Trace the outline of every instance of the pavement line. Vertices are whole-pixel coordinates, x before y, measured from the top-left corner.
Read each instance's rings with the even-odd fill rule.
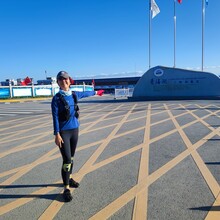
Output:
[[[122,119],[122,116],[114,116],[114,117],[103,119],[103,122],[113,120],[118,118],[119,121],[121,117]],[[84,126],[88,126],[92,123],[89,121],[87,122],[85,122],[81,123],[81,127]]]
[[[97,113],[97,110],[98,108],[101,113],[102,111],[102,110],[106,108],[107,107],[100,104],[92,105],[88,107],[88,106],[85,108],[83,108],[83,105],[82,107],[80,102],[78,103],[80,110],[80,115],[85,114],[83,117],[85,119],[92,117],[90,116],[94,117],[93,114]],[[100,110],[99,106],[100,107],[102,107],[102,109]],[[88,111],[93,111],[89,113],[88,112]]]
[[[101,140],[87,144],[82,146],[78,146],[76,150],[76,152],[83,150],[96,145],[100,144],[105,140],[103,139]],[[30,165],[21,166],[21,167],[10,170],[9,170],[5,172],[0,173],[0,178],[11,174],[16,172],[20,169],[26,168],[24,167],[31,165],[29,164]],[[22,149],[19,150],[24,150],[35,147],[44,145],[49,143],[53,143],[53,140],[50,140],[46,142],[37,143],[39,144],[32,145],[28,147],[26,147]],[[128,134],[131,133],[131,132],[125,132],[115,136],[115,138],[117,138]],[[132,133],[136,131],[138,131],[144,129],[144,127],[143,127],[133,130]],[[80,135],[82,134],[84,130],[83,129],[80,133]],[[103,130],[103,127],[102,128]]]
[[[151,104],[148,104],[145,129],[144,138],[141,156],[140,161],[139,174],[138,179],[138,183],[140,183],[144,178],[148,177],[149,173],[149,151],[150,143],[149,145],[150,135],[151,113]],[[147,218],[147,204],[148,192],[148,188],[145,188],[136,195],[134,204],[133,215],[133,220],[142,220],[140,219],[146,220]]]
[[[31,114],[32,113],[33,115],[33,112],[28,111],[30,112],[26,111],[14,111],[16,112],[12,111],[8,111],[7,113],[0,113],[0,115],[5,115],[16,114],[14,115],[23,114]]]
[[[207,141],[203,141],[203,143],[205,142]],[[196,142],[198,143],[200,142]],[[200,143],[202,143],[201,141]],[[215,130],[215,132],[216,132],[216,131]],[[211,135],[210,136],[211,138]],[[93,144],[94,144],[94,143],[93,142]],[[199,144],[197,144],[197,145],[198,145]],[[200,146],[201,146],[201,145],[200,144]]]
[[[200,163],[203,163],[205,167],[202,167],[202,169],[209,173],[208,174],[205,179],[211,190],[216,199],[210,210],[207,215],[206,220],[218,220],[220,215],[220,209],[219,211],[214,207],[219,207],[220,203],[220,188],[218,183],[209,170],[202,160]],[[220,111],[218,110],[215,112],[213,112],[207,109],[204,109],[207,111],[213,115],[213,114],[220,118],[219,114],[218,116],[217,113]],[[202,120],[200,120],[203,124],[213,131],[215,130],[214,128],[210,128],[208,123],[207,123]],[[198,116],[193,114],[193,116],[199,118]],[[200,160],[201,158],[197,159]],[[214,178],[214,182],[213,179],[213,177]]]
[[[119,202],[120,200],[118,202],[115,200],[116,201],[112,203],[114,207],[110,206],[109,208],[107,206],[105,210],[104,208],[103,214],[105,215],[98,215],[98,214],[92,217],[91,219],[106,219],[112,215],[112,213],[115,213],[117,211],[124,205],[131,200],[128,201],[127,199],[125,202],[124,198],[125,200],[124,196],[121,201],[121,202]],[[187,156],[187,152],[186,150],[183,154],[183,156],[179,162]],[[121,203],[122,201],[122,203],[119,207],[118,203]],[[109,210],[109,212],[106,216],[106,214],[108,211]],[[144,197],[145,199],[147,198],[145,197]],[[177,117],[176,115],[175,117]]]
[[[11,184],[19,178],[28,172],[41,163],[41,161],[43,161],[49,157],[51,155],[57,151],[57,149],[55,148],[53,149],[41,157],[36,160],[31,164],[32,166],[29,165],[15,173],[15,174],[6,180],[4,182],[0,183],[0,186],[5,185],[9,185]],[[4,188],[0,189],[0,192],[2,189]]]
[[[117,134],[114,136],[114,139],[125,136],[126,135],[131,134],[135,132],[140,131],[146,128],[144,127],[146,126],[143,126],[132,130]]]
[[[35,147],[40,145],[43,144],[38,142],[38,141],[43,138],[49,135],[52,132],[48,131],[50,132],[44,132],[43,135],[37,137],[32,139],[33,140],[30,140],[23,144],[19,145],[16,147],[5,152],[1,153],[0,154],[0,158],[2,158],[12,153],[13,153],[23,150]],[[37,144],[32,144],[35,142],[37,142]],[[49,143],[51,142],[50,140]]]
[[[85,174],[87,174],[96,170],[117,160],[123,158],[123,157],[135,152],[143,148],[143,143],[140,143],[142,144],[133,147],[127,150],[123,151],[122,152],[104,160],[92,165],[91,167],[87,169],[87,173]],[[77,174],[75,174],[77,179],[78,172]]]
[[[16,132],[12,131],[11,132],[1,133],[0,132],[0,137],[4,137],[8,135],[14,134]]]
[[[158,179],[168,172],[170,170],[173,168],[188,156],[194,151],[201,146],[207,141],[205,138],[210,138],[213,136],[215,136],[218,131],[215,130],[209,134],[202,140],[196,143],[189,149],[187,149],[174,158],[151,174],[135,186],[133,187],[121,196],[119,197],[115,200],[90,218],[90,220],[105,219],[109,218],[113,214],[121,208],[121,206],[126,204],[132,200],[136,195],[138,193],[145,188],[148,187]]]
[[[31,166],[36,163],[35,161],[30,164],[22,166],[0,173],[0,178],[1,178],[8,175],[12,174],[19,171],[19,170],[24,169],[30,166]],[[82,146],[78,146],[76,150],[76,152],[81,151],[102,143],[104,139],[101,140],[87,144]],[[58,158],[58,156],[61,157],[59,152],[59,154],[51,156],[48,158],[47,158],[40,163],[37,164],[41,164],[50,160],[52,160]],[[45,144],[46,143],[51,143],[55,142],[53,140],[49,140],[49,141],[37,144],[41,146]],[[59,150],[58,147],[57,149],[54,153]],[[54,150],[53,148],[52,150],[48,152],[48,153]]]
[[[0,215],[2,215],[8,212],[25,204],[31,201],[37,196],[34,195],[43,195],[55,189],[54,187],[47,187],[47,189],[41,189],[34,192],[29,195],[33,195],[33,198],[26,196],[4,205],[5,206],[0,207]],[[29,170],[29,168],[33,169],[36,166],[54,159],[58,159],[56,158],[61,157],[60,154],[60,153],[53,155],[55,153],[59,150],[58,148],[54,148],[54,149],[47,153],[47,155],[42,156],[44,157],[39,158],[31,164],[20,167],[20,169],[16,168],[12,170],[16,172],[22,170],[23,172],[24,170],[23,175],[27,173]],[[90,147],[94,146],[94,143],[83,146],[79,149],[75,150],[78,151],[83,150]],[[0,184],[0,186],[4,186],[8,185],[8,179],[6,183],[6,181]],[[13,176],[12,179],[9,180],[9,182],[16,181],[15,176]],[[53,184],[61,183],[63,181],[61,180],[60,180],[57,182]]]
[[[7,116],[13,117],[17,115],[17,114],[4,113],[0,113],[0,116]],[[2,118],[4,117],[0,117]]]
[[[112,127],[118,124],[119,123],[111,124],[106,126],[95,128],[91,130],[88,129],[90,129],[94,126],[100,122],[105,120],[106,117],[113,113],[115,112],[113,111],[115,111],[122,106],[124,105],[121,105],[119,106],[115,109],[107,114],[106,114],[102,117],[99,118],[99,119],[92,123],[90,121],[90,125],[89,125],[81,131],[80,130],[80,135],[87,133],[93,132],[94,131],[101,130],[105,128]],[[100,143],[100,141],[97,142]],[[107,105],[106,108],[108,107]],[[82,125],[84,125],[83,123]],[[94,146],[94,143],[93,144]]]
[[[16,179],[20,177],[26,173],[31,169],[32,169],[37,165],[41,164],[43,162],[49,161],[48,160],[48,156],[47,158],[45,154],[44,156],[38,159],[33,163],[32,164],[27,166],[23,169],[18,172],[13,176],[2,183],[1,185],[6,184],[8,185],[10,182],[14,182]],[[57,155],[55,155],[52,157],[53,159],[59,157],[57,156],[61,156],[59,154]],[[88,146],[84,146],[79,149],[80,150],[82,150],[89,146],[88,144]],[[52,151],[48,152],[48,155],[52,153],[53,155],[54,151],[54,148]],[[24,199],[18,201],[23,201],[23,202],[27,201],[25,197]],[[18,203],[17,202],[17,206],[19,206],[22,204]],[[56,151],[59,149],[55,148],[55,152]],[[94,143],[91,144],[89,144],[94,146]],[[7,206],[10,207],[10,204]],[[10,211],[9,209],[7,212]],[[51,159],[50,157],[49,160]],[[41,163],[40,162],[41,160]]]
[[[133,187],[125,193],[109,204],[90,218],[89,219],[89,220],[106,219],[110,218],[114,213],[118,211],[121,207],[129,202],[133,199],[134,199],[136,195],[147,187],[149,186],[159,178],[166,173],[184,159],[189,154],[187,150],[186,150],[180,154],[172,160],[156,171],[143,179],[142,180],[142,181]]]
[[[98,117],[100,118],[89,125],[84,129],[83,128],[83,133],[85,133],[94,126],[98,123],[104,120],[105,120],[106,117],[113,113],[123,105],[118,106],[116,109],[115,109],[107,114],[106,114],[101,117]],[[107,105],[106,108],[108,107]]]
[[[20,111],[25,112],[31,112],[32,113],[41,112],[45,111],[45,109],[39,108],[38,109],[36,108],[32,109],[34,108],[18,108],[17,106],[11,107],[7,106],[7,108],[0,108],[0,111],[5,111],[3,110],[7,109],[7,111],[15,111],[16,109],[16,113],[19,113]]]
[[[205,174],[204,178],[206,181],[212,192],[216,199],[220,191],[220,188],[218,183],[208,168],[203,161],[197,151],[194,156],[197,158],[196,164],[198,161],[198,164],[197,165],[203,175],[203,173]],[[213,129],[215,128],[209,126],[209,124],[193,113],[189,113],[193,116],[204,125],[209,129],[212,131],[214,131],[217,129]],[[211,112],[210,110],[206,109],[204,109],[210,113],[209,116],[212,115],[214,115],[220,118],[220,116],[219,116],[216,114],[220,112],[220,110],[218,110],[215,112]]]
[[[216,197],[219,193],[219,185],[203,161],[199,155],[197,151],[192,151],[191,154],[197,166],[206,182],[216,199]],[[192,148],[192,144],[187,136],[174,117],[170,111],[168,111],[169,114],[174,124],[178,130],[178,131],[187,147],[187,148],[191,150]],[[199,117],[198,120],[199,121],[202,123],[202,121]],[[166,104],[164,104],[166,108],[167,108]],[[216,129],[212,129],[213,132]]]
[[[155,181],[161,176],[167,172],[171,169],[186,157],[191,153],[187,150],[183,152],[171,161],[166,164],[150,175],[151,178],[149,179],[150,181],[149,185],[153,183]],[[34,198],[26,200],[28,199],[26,198],[20,198],[22,199],[18,199],[18,202],[16,202],[17,200],[12,202],[12,205],[11,203],[3,207],[2,211],[3,210],[9,206],[10,207],[12,207],[12,209],[16,208],[24,204],[25,204],[31,200],[35,199]],[[205,139],[208,139],[215,135],[216,131],[215,131],[204,137],[206,138],[198,142],[194,145],[195,150],[196,149],[202,145],[208,140]],[[33,192],[32,194],[40,194],[40,192],[43,194],[45,194],[53,189],[49,190],[49,188],[47,188],[47,190],[42,191],[38,192],[40,191]],[[97,164],[93,165],[98,167],[96,168],[100,168],[101,163]],[[125,204],[131,200],[128,201],[123,199],[121,200],[126,202],[125,203]],[[113,210],[109,209],[111,210],[111,214],[110,215],[114,213],[114,210],[112,209]],[[103,163],[102,161],[102,163],[103,167],[106,163]],[[118,156],[116,155],[114,158],[115,158]],[[127,198],[127,195],[124,196]],[[159,174],[162,173],[162,175]],[[117,208],[116,212],[118,210]],[[89,169],[88,171],[90,172]],[[25,200],[26,202],[23,201]],[[19,202],[20,200],[20,204]],[[0,210],[1,212],[1,208]],[[76,175],[77,177],[77,174]]]
[[[210,210],[207,215],[205,219],[206,220],[219,220],[220,216],[220,209],[219,211],[220,203],[220,194],[219,194],[216,199]]]
[[[32,126],[33,122],[38,121],[43,119],[47,119],[48,117],[49,116],[45,116],[40,118],[39,117],[38,115],[36,119],[31,119],[31,120],[27,122],[27,120],[30,118],[26,119],[28,118],[22,118],[22,122],[18,124],[13,124],[12,126],[8,126],[4,128],[2,128],[1,127],[0,132],[11,129],[12,128],[20,127],[21,126],[31,124]]]
[[[136,103],[127,113],[121,121],[109,135],[105,140],[93,154],[86,162],[80,170],[79,169],[78,175],[81,176],[80,181],[86,174],[88,169],[94,164],[97,159],[101,154],[104,150],[111,140],[115,135],[122,125],[126,120],[136,106]],[[59,211],[63,205],[64,204],[58,201],[53,201],[51,204],[40,217],[39,220],[44,220],[53,219]],[[73,189],[70,191],[73,192]]]
[[[120,122],[120,124],[119,122],[115,128],[105,140],[96,151],[89,159],[82,168],[79,173],[83,173],[85,171],[83,170],[87,170],[91,165],[93,165],[98,158],[101,154],[103,151],[114,137],[123,124],[131,113],[134,108],[135,108],[136,104],[128,111],[128,112]]]
[[[8,212],[25,204],[31,201],[35,198],[36,198],[36,195],[44,195],[48,193],[53,190],[54,190],[54,187],[45,187],[47,188],[40,189],[32,193],[31,193],[29,197],[23,197],[9,203],[5,205],[0,207],[0,211],[1,215],[2,215]],[[120,200],[123,202],[124,200],[124,204],[128,204],[126,203],[133,199],[136,194],[137,193],[133,194],[131,199],[127,196],[129,195],[126,194],[135,189],[137,192],[136,188],[133,187],[133,188],[123,195],[122,196],[126,195],[122,199],[121,197],[117,199],[117,201]],[[166,172],[168,166],[166,163],[166,168],[162,169],[163,172]],[[112,209],[112,211],[110,207],[110,212],[109,218],[113,212],[114,209]],[[61,183],[61,180],[56,182],[53,184],[57,184]],[[157,179],[155,178],[159,175],[154,175],[153,179],[155,179],[154,181]],[[99,219],[107,219],[105,218],[94,218],[94,220]],[[76,176],[78,175],[77,181],[79,177],[78,173],[77,172]],[[172,168],[171,165],[169,165],[170,169]],[[139,146],[139,149],[141,149],[141,146]],[[181,156],[183,157],[182,160],[186,157]],[[142,185],[143,183],[145,181],[142,181]],[[96,166],[97,164],[93,165]],[[137,184],[135,187],[138,186]],[[187,153],[186,150],[185,153]],[[176,165],[175,162],[174,165]],[[87,174],[86,172],[85,176]],[[153,174],[149,175],[152,176],[152,175]],[[115,207],[117,208],[116,205]],[[53,218],[48,218],[51,219]],[[99,165],[98,167],[100,167]],[[151,182],[153,182],[152,180]],[[127,199],[129,198],[129,200]],[[32,196],[34,197],[31,197]]]
[[[23,150],[29,149],[30,148],[37,147],[42,144],[43,144],[43,143],[32,144],[32,143],[42,138],[48,136],[46,135],[52,134],[52,131],[47,131],[49,132],[44,132],[42,136],[38,137],[34,138],[36,139],[29,140],[31,141],[24,143],[26,144],[22,144],[14,148],[4,152],[0,153],[0,158],[7,156],[9,154],[17,152]],[[52,141],[45,142],[47,143],[51,143],[54,141],[50,140]],[[37,128],[39,127],[43,127],[41,126],[37,126]],[[27,137],[23,137],[24,139]],[[31,143],[32,145],[30,145]]]
[[[2,158],[12,153],[14,153],[25,150],[41,146],[42,148],[42,145],[49,144],[55,142],[52,140],[48,140],[50,141],[38,142],[34,144],[26,145],[28,144],[22,145],[18,145],[20,146],[13,149],[10,149],[10,153],[9,151],[1,153],[0,156],[0,158]]]
[[[164,133],[156,137],[151,139],[150,142],[151,143],[155,142],[167,136],[176,132],[177,132],[177,128],[176,128],[172,130]],[[180,127],[183,129],[188,127],[198,122],[200,120],[196,119]],[[201,119],[204,119],[210,116],[212,114],[208,114],[208,115],[201,117]],[[175,118],[179,116],[173,116]]]
[[[1,138],[1,144],[9,142],[14,141],[25,139],[30,139],[28,138],[33,137],[39,135],[38,133],[33,133],[35,134],[22,136],[20,135],[28,131],[34,130],[40,128],[44,128],[48,126],[49,127],[50,122],[46,122],[46,123],[41,124],[37,126],[32,126],[31,128],[20,130],[15,133],[11,133],[11,135],[8,135],[4,137],[6,138]],[[18,135],[20,136],[13,139],[10,137],[18,136]],[[45,133],[44,131],[43,133]]]
[[[215,135],[218,131],[215,130],[207,135],[204,139],[199,141],[192,146],[192,148],[188,149],[187,149],[181,153],[176,157],[160,168],[150,175],[149,178],[147,177],[143,180],[141,184],[146,183],[140,187],[140,184],[138,184],[121,196],[108,205],[93,216],[90,219],[94,220],[99,219],[106,219],[108,218],[117,211],[124,205],[126,204],[134,198],[138,192],[139,192],[150,185],[167,172],[174,167],[184,159],[191,154],[192,151],[194,151],[201,146],[207,141],[206,138],[208,139]],[[139,191],[135,193],[134,191]],[[149,182],[146,181],[150,180],[149,181]]]
[[[16,168],[12,170],[15,172],[17,172],[14,176],[1,183],[0,186],[6,186],[13,182],[18,178],[25,174],[38,165],[60,157],[60,153],[54,155],[52,155],[58,151],[58,148],[55,148],[49,152],[45,155],[38,159],[32,163],[31,164],[20,167],[20,169]],[[34,195],[31,199],[27,196],[22,197],[24,198],[17,199],[17,200],[7,204],[0,208],[0,213],[3,214],[4,214],[12,210],[25,204],[34,199]],[[94,146],[94,143],[86,146],[84,146],[79,149],[76,150],[78,151],[83,150],[92,146]],[[32,195],[39,194],[39,190],[34,192],[30,194]],[[55,189],[54,188],[54,187],[46,191],[44,189],[45,193],[45,194],[50,191]],[[59,181],[54,184],[62,182],[62,180]],[[41,190],[40,192],[43,193]],[[0,191],[2,190],[1,188]]]
[[[14,119],[9,121],[10,120],[5,121],[0,123],[1,126],[6,125],[13,123],[14,125],[15,122],[24,121],[24,118],[26,120],[31,119],[32,121],[34,117],[35,118],[36,116],[37,120],[39,120],[39,116],[37,115],[38,116],[34,115],[33,115],[31,116],[30,116],[23,118]],[[0,130],[1,132],[1,128]],[[19,124],[20,126],[20,123]]]
[[[25,165],[12,169],[11,170],[0,173],[0,177],[2,177],[15,173],[19,172],[19,171],[27,169],[29,167],[35,166],[36,164],[36,162],[35,161],[27,165]],[[60,153],[59,153],[57,154],[56,154],[47,158],[42,159],[37,165],[40,165],[46,162],[48,162],[52,160],[57,159],[59,156],[60,158]],[[4,187],[9,185],[7,184],[8,185],[3,185],[3,183],[0,183],[0,186]],[[37,161],[39,159],[38,157]],[[58,149],[57,150],[58,152]]]
[[[166,119],[161,120],[157,122],[151,123],[151,127],[152,126],[162,123],[163,123],[170,120],[170,118],[166,118]],[[173,117],[177,118],[188,114],[188,112],[183,112],[185,113],[182,113]],[[197,110],[192,110],[195,111]]]
[[[38,196],[44,195],[55,189],[54,187],[50,186],[49,186],[45,188],[42,188],[34,192],[29,194],[29,195],[23,197],[15,200],[14,201],[0,207],[0,216],[7,213],[8,212],[23,205],[24,205],[29,202],[36,198]],[[61,184],[61,183],[62,182],[58,181],[54,183],[54,185]]]

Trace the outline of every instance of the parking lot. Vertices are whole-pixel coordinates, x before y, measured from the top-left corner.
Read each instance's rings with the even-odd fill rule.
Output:
[[[210,220],[219,219],[220,213],[220,122],[220,101],[216,100],[162,101],[130,101],[122,99],[116,100],[110,96],[86,98],[79,102],[80,110],[80,137],[74,163],[74,178],[80,182],[80,187],[72,190],[73,200],[69,203],[63,203],[62,194],[61,168],[62,162],[59,150],[54,143],[51,113],[50,108],[50,99],[31,102],[0,102],[0,156],[1,160],[0,173],[0,219],[77,219],[99,219],[134,219],[138,220],[143,219],[153,220],[164,219],[206,219]]]

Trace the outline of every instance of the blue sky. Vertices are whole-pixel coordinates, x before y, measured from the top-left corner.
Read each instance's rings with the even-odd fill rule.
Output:
[[[143,0],[0,0],[0,80],[23,78],[27,76],[34,78],[34,80],[43,79],[47,76],[55,76],[59,70],[67,70],[73,78],[91,77],[92,78],[103,77],[134,76],[141,75],[149,69],[148,57],[149,43],[149,0]],[[182,4],[176,4],[177,27],[176,32],[176,67],[183,68],[201,69],[202,52],[202,0],[182,0]],[[173,66],[174,23],[173,18],[174,0],[156,0],[161,12],[152,20],[151,67],[158,65]],[[209,0],[209,4],[206,9],[204,51],[204,70],[220,74],[220,30],[219,26],[220,14],[220,0]]]

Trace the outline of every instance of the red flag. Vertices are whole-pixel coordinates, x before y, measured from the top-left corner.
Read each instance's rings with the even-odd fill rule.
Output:
[[[95,80],[93,78],[92,83],[92,85],[95,86]]]
[[[74,84],[74,80],[70,77],[69,76],[70,82],[70,84],[73,85]]]
[[[22,82],[21,80],[20,85],[25,86],[26,86],[25,82],[23,80]]]
[[[24,80],[25,85],[27,85],[32,82],[30,78],[28,77],[27,76]]]
[[[182,0],[178,0],[178,1],[181,5],[182,1]]]

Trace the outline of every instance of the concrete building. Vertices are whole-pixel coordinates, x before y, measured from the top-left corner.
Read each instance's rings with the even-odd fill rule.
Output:
[[[140,78],[135,87],[133,94],[133,98],[138,99],[149,100],[174,99],[216,99],[220,97],[220,77],[215,74],[207,72],[195,71],[182,69],[172,68],[160,66],[155,67],[150,69]]]

